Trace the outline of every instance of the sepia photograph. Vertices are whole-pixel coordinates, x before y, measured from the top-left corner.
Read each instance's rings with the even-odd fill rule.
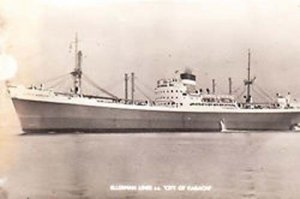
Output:
[[[157,199],[189,198],[196,199],[300,199],[300,100],[300,0],[91,0],[0,0],[0,199]]]

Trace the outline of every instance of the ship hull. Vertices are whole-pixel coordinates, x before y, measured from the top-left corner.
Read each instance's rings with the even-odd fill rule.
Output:
[[[197,132],[214,131],[218,132],[222,130],[221,123],[222,121],[228,130],[290,130],[292,126],[300,122],[300,112],[234,112],[219,112],[201,111],[197,112],[181,111],[170,111],[166,110],[160,111],[148,109],[133,109],[99,106],[91,106],[76,104],[70,104],[54,102],[38,101],[23,99],[13,98],[13,102],[21,123],[22,128],[26,132],[45,132],[49,131],[60,132],[135,132],[150,132],[173,131],[192,131]]]

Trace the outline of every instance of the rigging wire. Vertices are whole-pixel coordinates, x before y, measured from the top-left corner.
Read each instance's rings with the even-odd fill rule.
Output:
[[[241,84],[240,86],[232,91],[232,93],[237,93],[244,85],[245,84]]]
[[[152,99],[141,90],[143,89],[141,89],[137,86],[136,85],[136,89],[145,97],[150,101],[152,101]]]
[[[262,94],[255,89],[254,88],[253,86],[252,89],[254,92],[255,93],[263,99],[268,100],[266,101],[270,101],[270,99],[266,96]]]
[[[60,85],[61,85],[61,84],[66,82],[66,79],[63,79],[61,80],[50,86],[49,86],[45,88],[49,89],[58,88],[56,87],[60,88],[61,87],[57,87]]]
[[[242,92],[241,91],[240,95],[237,96],[237,97],[239,100],[241,96],[245,93],[246,89],[245,87]]]
[[[109,83],[107,86],[104,87],[110,90],[116,89],[115,88],[115,87],[123,84],[123,80],[121,79],[122,80],[118,79],[117,81],[113,81],[110,85]]]
[[[270,101],[273,101],[275,99],[273,98],[266,92],[258,85],[256,83],[256,88],[257,86],[258,90],[260,90],[260,92],[264,94]]]
[[[53,78],[47,80],[43,82],[40,82],[40,84],[45,84],[56,81],[60,79],[65,78],[65,77],[70,75],[70,73],[66,73],[68,74],[64,74]]]
[[[120,99],[115,95],[102,88],[98,85],[92,80],[88,77],[86,75],[82,75],[83,78],[90,84],[100,91],[108,95],[113,98],[118,99]]]
[[[137,82],[142,85],[143,85],[143,87],[147,89],[152,92],[153,92],[153,88],[152,88],[148,85],[147,85],[141,81],[140,81],[138,77],[136,77]]]
[[[69,89],[67,90],[72,92],[72,86],[70,86],[70,84],[71,78],[67,78],[66,81],[65,80],[61,86],[60,84],[60,88],[64,88],[62,89],[66,88]]]

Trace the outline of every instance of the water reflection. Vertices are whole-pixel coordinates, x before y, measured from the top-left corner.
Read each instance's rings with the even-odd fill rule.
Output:
[[[17,154],[16,162],[7,174],[9,180],[4,187],[9,198],[100,198],[150,198],[267,198],[299,198],[300,194],[298,188],[300,184],[298,169],[300,165],[300,133],[277,133],[182,133],[114,134],[82,134],[38,135],[16,136],[20,149]],[[108,188],[113,184],[156,185],[184,185],[203,184],[212,185],[211,192],[165,191],[156,192],[152,191],[112,191]]]

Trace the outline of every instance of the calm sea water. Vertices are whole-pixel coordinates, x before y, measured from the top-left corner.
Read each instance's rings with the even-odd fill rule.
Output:
[[[179,133],[91,134],[30,135],[13,135],[9,133],[2,138],[0,153],[2,168],[0,172],[0,198],[21,199],[37,199],[122,198],[126,199],[143,198],[206,198],[215,199],[238,198],[268,198],[272,199],[287,198],[300,198],[300,133],[287,132],[251,133]],[[109,188],[117,185],[147,185],[161,187],[161,191],[122,190],[116,191]],[[211,186],[211,191],[199,191],[177,190],[179,185],[188,186],[198,186],[207,185]],[[164,189],[163,185],[174,185],[177,189],[168,191]]]

